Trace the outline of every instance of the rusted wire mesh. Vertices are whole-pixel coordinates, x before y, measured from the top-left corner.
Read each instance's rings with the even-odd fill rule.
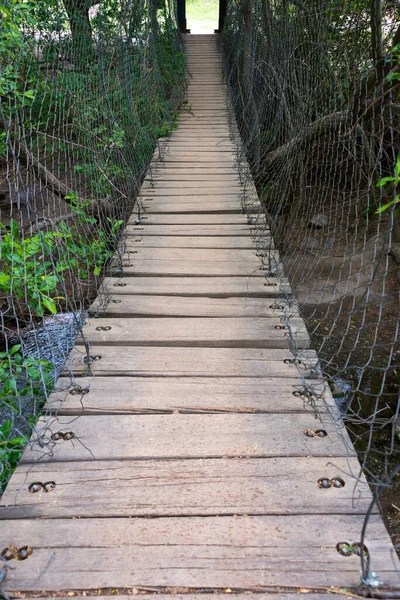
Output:
[[[266,213],[267,221],[280,255],[281,265],[270,265],[270,274],[289,281],[291,293],[284,293],[279,303],[284,307],[284,323],[290,333],[292,319],[298,309],[305,322],[320,364],[349,430],[370,483],[378,493],[395,542],[400,543],[399,479],[398,475],[400,422],[399,415],[400,352],[398,343],[400,280],[400,225],[398,212],[400,171],[399,145],[400,109],[400,7],[396,1],[356,0],[341,2],[334,0],[231,0],[221,42],[232,117],[236,119],[240,138],[239,153],[243,179],[247,177],[245,166],[247,160]],[[303,377],[303,397],[314,404],[322,396],[319,376]],[[309,372],[306,353],[297,345],[296,334],[291,334],[290,340],[299,368]]]
[[[93,299],[107,295],[106,287],[100,285],[104,275],[111,266],[125,221],[130,214],[159,137],[168,134],[185,91],[184,55],[175,19],[175,6],[169,2],[121,0],[56,0],[17,2],[5,0],[0,5],[0,408],[0,489],[7,481],[32,430],[43,451],[51,451],[50,432],[36,425],[37,418],[70,351]]]

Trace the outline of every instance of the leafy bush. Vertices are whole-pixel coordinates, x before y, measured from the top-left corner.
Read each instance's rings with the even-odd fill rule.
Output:
[[[64,296],[60,296],[57,291],[64,281],[63,273],[75,270],[79,279],[87,279],[91,271],[96,276],[100,275],[102,266],[113,255],[112,244],[123,221],[109,222],[110,226],[108,235],[102,230],[98,231],[96,236],[84,236],[83,232],[69,226],[65,222],[61,222],[57,231],[51,232],[39,233],[31,237],[22,238],[19,233],[17,221],[11,220],[9,229],[0,223],[0,230],[6,231],[0,243],[0,290],[10,303],[17,304],[21,315],[30,314],[37,317],[43,317],[46,312],[57,314],[57,301],[65,300]],[[82,208],[76,210],[79,214],[81,224],[84,217],[87,226],[93,224],[94,219],[84,216]]]
[[[9,352],[0,352],[0,415],[1,419],[0,432],[0,491],[6,484],[20,457],[29,438],[29,434],[36,422],[37,416],[53,386],[53,379],[52,374],[53,364],[47,361],[36,359],[32,357],[25,357],[20,353],[21,345],[14,345]]]

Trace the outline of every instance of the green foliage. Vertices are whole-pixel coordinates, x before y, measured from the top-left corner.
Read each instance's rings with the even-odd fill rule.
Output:
[[[394,170],[394,176],[385,177],[379,180],[376,185],[378,187],[382,187],[388,184],[392,184],[392,185],[395,190],[400,183],[400,154],[397,159],[396,164]],[[396,194],[394,199],[388,203],[384,204],[385,205],[380,206],[376,212],[377,214],[381,213],[385,211],[390,207],[396,204],[400,203],[400,195]]]
[[[0,425],[0,490],[4,487],[16,466],[22,454],[24,447],[28,440],[25,436],[13,436],[12,434],[13,424],[11,419],[8,419]]]
[[[392,66],[400,66],[400,43],[394,46],[391,51],[393,55],[393,59],[394,65]],[[398,71],[394,70],[388,74],[386,79],[389,81],[400,81],[400,74]]]
[[[0,489],[4,487],[16,465],[28,440],[28,436],[23,434],[15,435],[14,420],[22,414],[21,404],[28,406],[34,404],[36,415],[41,408],[54,383],[51,374],[54,365],[47,361],[34,359],[33,357],[25,357],[20,353],[21,345],[12,346],[9,352],[0,352],[0,414],[9,415],[0,426]],[[37,417],[28,417],[29,429],[34,426]]]
[[[27,37],[22,34],[23,28],[36,25],[32,12],[33,5],[28,2],[20,2],[16,0],[11,0],[0,4],[0,97],[9,100],[7,105],[12,113],[30,104],[34,98],[35,93],[34,89],[36,79],[34,74],[21,67],[25,61],[29,62],[32,45]]]
[[[22,346],[18,344],[12,347],[9,352],[0,352],[0,381],[2,382],[0,390],[0,406],[3,404],[9,407],[17,414],[19,410],[18,402],[20,398],[29,396],[33,398],[39,397],[43,394],[43,390],[50,390],[53,384],[53,380],[50,373],[53,367],[52,363],[30,357],[23,357],[20,351]]]
[[[55,290],[59,281],[59,276],[69,265],[63,261],[56,261],[51,257],[55,249],[57,240],[63,234],[50,232],[23,239],[19,234],[17,221],[11,220],[9,231],[1,222],[0,227],[5,233],[0,243],[0,290],[4,295],[17,298],[21,303],[26,303],[30,310],[37,316],[43,316],[46,310],[54,314],[56,313],[56,304],[55,300],[60,298],[51,295]]]
[[[101,230],[94,236],[86,238],[82,230],[68,226],[65,222],[61,222],[57,231],[37,234],[23,239],[20,235],[16,221],[11,221],[9,229],[0,223],[0,229],[6,231],[0,243],[0,290],[6,297],[18,299],[22,312],[30,311],[33,316],[42,317],[46,312],[57,313],[57,300],[65,300],[57,292],[64,280],[65,271],[76,272],[79,279],[87,279],[91,272],[96,276],[100,275],[102,266],[112,255],[111,241],[115,241],[117,233],[124,221],[120,220],[115,222],[109,219],[109,230],[107,234]],[[81,224],[94,225],[95,219],[86,216],[84,204],[74,207]]]

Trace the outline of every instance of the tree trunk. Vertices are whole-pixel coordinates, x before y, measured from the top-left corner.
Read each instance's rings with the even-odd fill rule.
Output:
[[[81,69],[85,70],[93,57],[92,34],[92,30],[89,17],[89,8],[95,4],[95,0],[63,0],[68,15],[72,37],[72,52],[74,65]]]

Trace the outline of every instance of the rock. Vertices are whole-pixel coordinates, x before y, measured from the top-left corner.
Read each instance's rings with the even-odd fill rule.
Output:
[[[320,245],[318,241],[314,238],[310,237],[305,237],[302,241],[300,245],[300,248],[304,250],[310,251],[314,251],[318,249]]]
[[[324,229],[328,224],[328,218],[323,215],[319,214],[312,217],[308,223],[308,227],[312,229]]]

